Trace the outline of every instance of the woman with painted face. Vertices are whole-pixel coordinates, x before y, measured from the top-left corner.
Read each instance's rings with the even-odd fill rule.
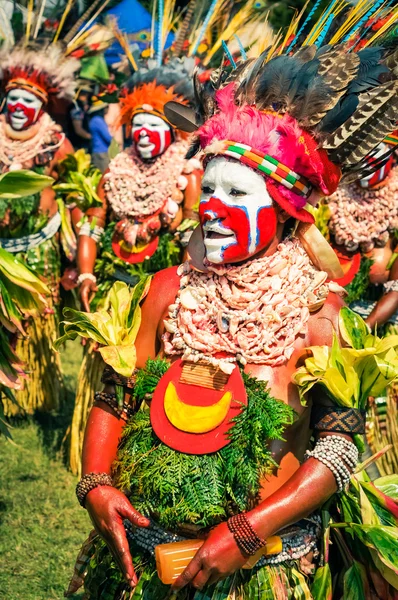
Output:
[[[127,91],[120,99],[121,124],[125,126],[131,138],[131,145],[112,160],[99,185],[98,193],[103,201],[103,207],[88,209],[87,222],[80,230],[77,259],[79,271],[80,296],[85,310],[95,309],[104,299],[115,280],[121,280],[133,285],[145,274],[151,274],[180,262],[190,233],[197,223],[197,216],[194,209],[200,195],[200,164],[196,159],[186,160],[185,156],[189,147],[186,134],[182,133],[169,122],[164,113],[164,105],[171,100],[190,101],[193,89],[182,60],[175,59],[160,68],[139,71],[132,77]],[[85,357],[79,374],[70,461],[73,472],[80,471],[82,433],[94,393],[98,389],[103,368],[101,356],[88,344],[85,350]],[[77,431],[80,440],[74,439]]]
[[[127,379],[107,368],[104,374],[105,391],[98,393],[88,422],[83,453],[83,477],[76,490],[79,501],[88,511],[98,535],[84,545],[79,564],[79,575],[86,568],[86,593],[97,598],[177,598],[183,600],[228,599],[351,598],[354,586],[366,597],[385,598],[396,584],[362,544],[365,540],[377,553],[378,543],[364,538],[372,524],[362,525],[360,508],[345,492],[358,459],[356,434],[364,432],[364,415],[356,408],[339,405],[335,395],[315,386],[301,403],[295,370],[312,351],[322,363],[333,343],[337,356],[341,288],[329,280],[342,273],[336,256],[314,227],[310,207],[321,195],[335,192],[342,175],[366,169],[365,156],[384,138],[395,119],[397,79],[381,49],[370,55],[347,51],[345,44],[323,46],[334,2],[318,24],[311,24],[312,42],[299,49],[287,34],[284,44],[276,43],[256,60],[242,61],[233,69],[221,69],[213,79],[211,91],[197,84],[198,107],[190,113],[184,106],[166,105],[165,114],[175,125],[197,130],[190,154],[202,151],[204,170],[199,214],[200,224],[191,238],[188,262],[156,274],[142,304],[141,325],[136,339],[137,367]],[[380,64],[388,71],[387,84],[368,77],[369,70]],[[330,534],[344,557],[333,565],[329,545]],[[353,29],[362,16],[352,7],[347,18]],[[333,35],[336,43],[350,35],[345,25]],[[124,406],[118,404],[115,386],[124,385]],[[330,520],[346,519],[335,534],[329,529]],[[384,102],[377,102],[377,128],[373,127],[374,99],[380,97]],[[359,582],[351,580],[353,563],[361,574]],[[319,509],[324,503],[324,533],[322,537]],[[297,227],[286,232],[286,222],[294,218]],[[374,583],[365,575],[377,571]],[[351,508],[340,514],[337,505]],[[336,359],[336,374],[343,368]],[[369,570],[360,562],[369,560]]]
[[[57,45],[41,48],[15,47],[11,50],[6,44],[0,51],[0,67],[2,71],[2,83],[5,96],[5,111],[0,117],[0,173],[25,169],[45,174],[57,179],[57,164],[73,149],[59,125],[54,122],[47,111],[48,103],[57,97],[72,101],[75,87],[74,78],[79,65],[77,60],[65,57]],[[28,337],[16,340],[18,354],[25,363],[30,374],[29,381],[24,390],[17,392],[18,403],[30,414],[38,409],[45,410],[57,407],[62,397],[63,387],[59,360],[52,348],[53,341],[57,335],[57,310],[59,303],[59,287],[61,264],[60,236],[62,219],[53,189],[49,187],[42,192],[19,199],[1,200],[0,211],[0,246],[21,259],[46,281],[52,291],[52,301],[45,317],[33,319],[26,324]],[[71,215],[77,221],[80,215],[74,210]]]

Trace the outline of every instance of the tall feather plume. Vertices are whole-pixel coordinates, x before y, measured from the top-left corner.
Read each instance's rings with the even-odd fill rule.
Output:
[[[350,118],[335,131],[326,137],[323,144],[323,147],[330,150],[335,150],[342,146],[341,151],[336,151],[330,154],[343,160],[349,155],[355,144],[357,144],[359,139],[364,137],[368,127],[367,123],[369,120],[369,131],[372,131],[371,121],[372,117],[376,116],[381,119],[390,114],[392,108],[398,108],[398,98],[396,97],[398,89],[398,81],[389,81],[359,96],[359,106]],[[380,142],[389,130],[385,131],[380,126]],[[392,126],[390,131],[395,127]],[[364,132],[361,132],[362,127]]]

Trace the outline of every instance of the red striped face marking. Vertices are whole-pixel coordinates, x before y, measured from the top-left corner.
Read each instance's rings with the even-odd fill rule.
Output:
[[[7,121],[15,131],[19,131],[27,129],[37,121],[42,111],[43,102],[32,93],[21,88],[16,88],[8,92],[6,100],[7,117]]]
[[[135,148],[142,159],[150,159],[160,155],[170,146],[173,141],[171,127],[161,117],[148,113],[139,113],[133,117],[132,124],[132,135]]]
[[[199,216],[203,231],[204,244],[206,249],[206,256],[209,261],[216,264],[241,262],[267,248],[275,237],[277,229],[277,215],[263,177],[245,165],[219,157],[208,163],[202,182],[202,190],[199,211]]]

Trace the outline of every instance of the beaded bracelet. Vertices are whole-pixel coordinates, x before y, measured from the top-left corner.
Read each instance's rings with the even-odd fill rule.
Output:
[[[134,409],[128,404],[124,402],[122,407],[119,406],[116,397],[116,393],[99,392],[95,392],[94,397],[94,401],[101,401],[105,403],[122,419],[127,422],[134,414]]]
[[[354,444],[346,439],[339,436],[327,436],[318,440],[313,450],[306,452],[305,457],[307,459],[311,457],[321,462],[330,469],[334,476],[336,481],[339,493],[343,491],[348,485],[351,479],[351,475],[357,464],[359,456],[358,450]]]
[[[248,556],[252,556],[266,545],[266,541],[260,538],[256,533],[244,513],[240,513],[228,519],[227,524],[230,531],[233,535],[237,545],[243,554]]]
[[[388,293],[393,291],[396,292],[398,291],[398,280],[391,280],[389,281],[388,281],[383,285],[385,293]]]
[[[76,495],[80,505],[84,508],[85,506],[85,501],[86,497],[89,492],[97,487],[102,486],[108,486],[112,487],[113,485],[112,479],[109,474],[105,473],[97,473],[91,472],[91,473],[84,475],[79,482],[76,487]]]
[[[91,273],[82,273],[78,276],[77,283],[79,285],[86,279],[91,281],[95,284],[97,281],[97,280],[96,276]]]
[[[81,227],[79,232],[79,236],[84,236],[88,237],[92,239],[97,243],[99,242],[104,232],[104,228],[102,227],[96,226],[96,224],[93,228],[92,224],[86,221]]]

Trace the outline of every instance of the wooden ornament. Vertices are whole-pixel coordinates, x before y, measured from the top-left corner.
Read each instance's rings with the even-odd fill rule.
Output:
[[[227,433],[233,425],[232,419],[239,414],[243,406],[247,405],[247,396],[242,377],[238,367],[234,369],[221,391],[200,385],[186,383],[186,372],[183,376],[184,362],[179,358],[170,367],[160,380],[153,395],[150,410],[151,423],[155,433],[162,442],[175,450],[188,454],[206,454],[218,451],[229,443]]]

